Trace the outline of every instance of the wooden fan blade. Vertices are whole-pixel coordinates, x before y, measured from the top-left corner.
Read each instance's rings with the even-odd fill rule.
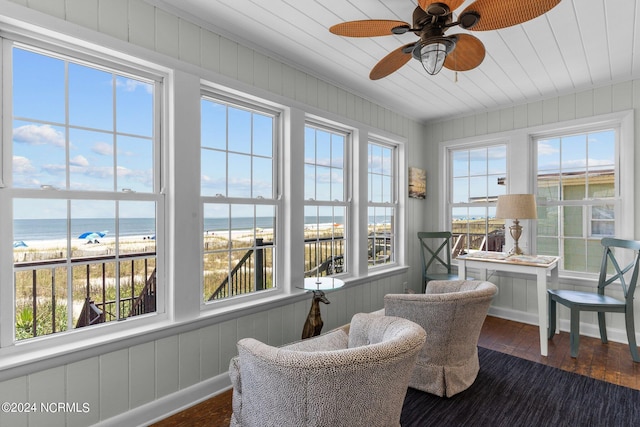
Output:
[[[408,62],[412,57],[411,53],[405,53],[410,51],[408,48],[415,45],[415,42],[401,47],[391,52],[376,64],[371,71],[369,76],[371,80],[378,80],[396,71]]]
[[[482,42],[474,36],[462,33],[460,34],[455,34],[457,41],[454,50],[447,55],[443,66],[454,71],[468,71],[481,64],[485,56],[485,48]]]
[[[531,0],[527,1],[521,0],[477,0],[468,6],[462,13],[473,11],[480,13],[480,18],[477,24],[469,29],[475,31],[480,31],[500,29],[519,24],[530,20],[544,14],[560,3],[560,0]]]
[[[392,29],[401,26],[411,27],[408,23],[402,21],[390,20],[360,20],[358,21],[351,21],[338,24],[330,27],[329,31],[334,34],[342,36],[353,37],[368,37],[392,35]]]
[[[448,9],[452,12],[460,6],[465,0],[419,0],[418,4],[422,9],[426,11],[428,6],[433,3],[441,3],[445,4],[450,8]]]

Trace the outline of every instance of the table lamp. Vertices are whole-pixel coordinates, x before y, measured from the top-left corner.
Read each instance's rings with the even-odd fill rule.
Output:
[[[519,223],[519,219],[537,219],[537,210],[535,196],[532,194],[507,194],[498,196],[496,212],[496,218],[507,219],[513,219],[513,225],[509,227],[511,236],[514,240],[514,247],[507,253],[510,255],[522,255],[523,253],[517,244],[522,233],[522,227]]]

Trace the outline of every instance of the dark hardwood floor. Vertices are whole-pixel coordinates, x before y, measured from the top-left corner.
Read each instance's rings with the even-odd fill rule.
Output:
[[[579,354],[577,359],[571,358],[569,352],[569,335],[565,332],[555,336],[549,343],[549,357],[541,356],[539,350],[539,335],[537,326],[524,324],[489,316],[484,323],[479,342],[480,346],[522,358],[612,383],[640,390],[640,363],[633,362],[627,345],[613,342],[603,345],[599,339],[581,336]],[[229,426],[231,411],[231,391],[227,391],[153,425],[155,427]]]

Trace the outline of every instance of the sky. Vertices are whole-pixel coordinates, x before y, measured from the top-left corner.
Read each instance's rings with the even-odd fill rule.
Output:
[[[152,83],[64,59],[13,47],[13,111],[12,178],[14,187],[36,189],[43,187],[72,190],[153,192],[153,164],[154,100]],[[207,196],[223,195],[230,197],[274,197],[273,154],[274,118],[269,115],[202,100],[202,195]],[[305,135],[305,198],[319,200],[345,200],[344,185],[345,136],[308,126]],[[584,169],[605,169],[614,166],[615,133],[611,130],[538,141],[538,167],[541,172],[567,172]],[[458,151],[453,158],[454,202],[466,202],[471,198],[504,194],[505,186],[497,185],[497,178],[506,177],[506,150],[503,146]],[[369,198],[389,202],[391,195],[380,190],[390,187],[390,154],[382,150],[372,156],[370,179],[381,180],[379,185],[371,185]],[[15,218],[64,218],[67,207],[42,201],[16,203]],[[97,208],[102,203],[87,203],[74,208],[74,215],[82,217],[110,217],[112,209]],[[213,207],[208,210],[211,217],[228,215],[224,206],[218,211]],[[134,217],[148,214],[140,210],[122,214]],[[485,175],[488,179],[473,178]],[[375,162],[387,165],[378,167]]]
[[[63,190],[118,191],[153,192],[153,166],[154,100],[152,83],[73,62],[14,47],[12,52],[13,60],[13,114],[12,175],[13,187],[35,189],[44,187]],[[42,201],[17,203],[14,212],[16,218],[65,218],[66,208],[59,209],[59,203],[48,203]],[[74,209],[74,215],[88,217],[103,217],[107,214],[93,202]],[[121,211],[122,216],[141,216],[143,212]],[[48,209],[35,209],[41,205]]]

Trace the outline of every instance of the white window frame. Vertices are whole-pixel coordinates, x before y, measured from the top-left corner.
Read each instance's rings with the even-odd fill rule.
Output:
[[[353,235],[351,224],[349,220],[352,214],[352,185],[351,187],[353,170],[351,161],[352,157],[352,149],[354,141],[352,129],[340,127],[334,124],[330,124],[319,119],[307,117],[304,124],[305,132],[305,136],[307,127],[333,134],[344,136],[343,165],[343,196],[342,200],[322,200],[308,199],[303,196],[302,208],[303,216],[307,207],[330,207],[328,208],[341,207],[344,209],[344,219],[343,230],[344,228],[343,246],[345,249],[343,253],[343,270],[331,276],[336,277],[350,275],[350,266],[353,265],[350,257]],[[303,174],[306,163],[306,159],[303,159]],[[303,251],[306,246],[303,241]],[[317,260],[321,262],[324,260]]]
[[[273,288],[236,295],[208,302],[203,300],[204,290],[204,245],[202,239],[199,243],[200,251],[200,310],[205,311],[213,311],[222,308],[230,308],[238,305],[271,297],[285,293],[288,289],[283,284],[283,262],[284,256],[282,240],[283,229],[282,225],[283,209],[282,184],[283,122],[284,111],[280,108],[265,101],[234,94],[203,83],[201,90],[200,102],[205,99],[243,109],[274,116],[274,141],[272,155],[272,175],[273,195],[271,199],[260,197],[251,198],[227,197],[223,195],[209,196],[200,196],[201,221],[204,222],[204,204],[245,205],[258,205],[273,206],[275,210],[273,265]],[[199,230],[203,230],[205,224],[201,223]],[[199,140],[200,152],[202,148]]]
[[[165,225],[168,207],[164,188],[168,178],[167,157],[168,147],[167,126],[163,126],[168,114],[165,105],[169,88],[170,73],[167,69],[146,61],[140,60],[79,41],[67,39],[63,41],[37,35],[15,28],[0,33],[2,86],[2,108],[3,125],[0,176],[0,206],[10,206],[13,198],[42,198],[74,200],[145,201],[156,202],[156,312],[127,318],[126,321],[113,321],[14,342],[15,320],[15,307],[13,283],[13,249],[11,244],[13,233],[13,215],[11,209],[3,209],[3,220],[0,225],[0,312],[6,317],[11,312],[14,318],[2,320],[0,330],[0,355],[11,356],[24,360],[43,351],[52,351],[63,346],[80,348],[110,339],[114,336],[123,336],[134,334],[142,328],[152,328],[169,318],[166,305],[167,297],[170,288],[167,278],[166,244],[167,238]],[[11,188],[13,138],[11,54],[14,45],[41,52],[54,57],[58,56],[97,68],[106,68],[115,73],[135,75],[156,82],[157,88],[154,99],[154,143],[153,162],[155,170],[153,193],[137,193],[125,191],[109,191],[75,192],[71,190],[55,191],[43,189]]]
[[[613,200],[607,199],[591,199],[583,201],[568,201],[557,203],[538,200],[538,204],[542,206],[581,206],[585,214],[583,224],[585,239],[592,237],[591,224],[591,206],[599,203],[614,204],[615,216],[615,237],[623,239],[634,239],[633,227],[634,209],[633,199],[634,189],[633,166],[634,151],[633,116],[631,112],[620,112],[591,118],[587,123],[583,120],[570,122],[556,129],[530,133],[533,170],[531,176],[534,193],[537,192],[536,182],[537,166],[537,140],[572,134],[581,134],[597,132],[602,130],[611,129],[616,130],[615,153],[615,193]],[[592,277],[596,273],[591,273],[569,270],[565,269],[562,257],[563,249],[562,244],[559,250],[561,258],[559,265],[560,272],[577,277]],[[599,270],[599,266],[593,266],[595,270]],[[535,246],[535,237],[531,239]]]
[[[507,167],[505,179],[508,186],[509,184],[508,174],[509,166],[509,159],[510,149],[508,141],[502,138],[478,142],[453,144],[446,147],[445,162],[444,166],[446,177],[445,181],[446,185],[445,189],[446,193],[444,205],[446,205],[447,209],[444,222],[441,229],[444,230],[450,230],[453,218],[452,211],[455,207],[472,208],[484,208],[488,210],[497,206],[497,200],[493,201],[488,200],[476,202],[455,202],[453,199],[453,171],[451,166],[452,160],[451,155],[456,151],[469,151],[479,149],[486,149],[493,147],[504,146],[506,150],[507,163]],[[469,242],[465,240],[465,245],[463,249],[465,249],[469,246]],[[485,176],[490,175],[488,170]]]
[[[391,250],[392,258],[390,262],[370,265],[367,261],[367,269],[370,271],[376,271],[391,268],[400,264],[402,259],[401,247],[405,237],[400,235],[400,230],[407,230],[404,226],[403,214],[400,188],[407,188],[406,179],[401,179],[401,145],[374,135],[370,135],[366,144],[367,162],[365,169],[367,177],[367,204],[365,208],[367,221],[369,217],[368,213],[369,207],[378,208],[391,208],[394,212],[394,221],[392,225],[392,231]],[[391,150],[392,154],[392,181],[391,189],[392,193],[390,202],[375,202],[369,199],[369,193],[368,182],[369,174],[368,161],[369,145],[371,144],[381,146]],[[368,233],[365,233],[364,249],[368,249]],[[409,196],[406,192],[403,201]]]
[[[450,178],[448,149],[454,147],[491,145],[499,141],[507,141],[507,193],[534,193],[537,170],[537,158],[534,142],[535,138],[567,133],[576,133],[614,127],[619,128],[618,142],[616,150],[616,188],[619,192],[616,196],[616,215],[615,236],[624,239],[634,239],[634,162],[634,114],[633,109],[619,112],[548,124],[488,135],[440,142],[439,147],[439,156],[441,160],[439,170],[440,181],[439,202],[441,207],[440,227],[447,227],[451,220],[451,207],[447,202],[449,198]],[[537,234],[536,221],[529,220],[527,225],[523,222],[524,231],[519,243],[522,248],[527,247],[526,251],[536,252],[535,238]],[[560,269],[560,275],[565,276],[594,278],[594,273],[582,273]],[[505,233],[505,247],[510,247],[513,243],[509,234]]]

